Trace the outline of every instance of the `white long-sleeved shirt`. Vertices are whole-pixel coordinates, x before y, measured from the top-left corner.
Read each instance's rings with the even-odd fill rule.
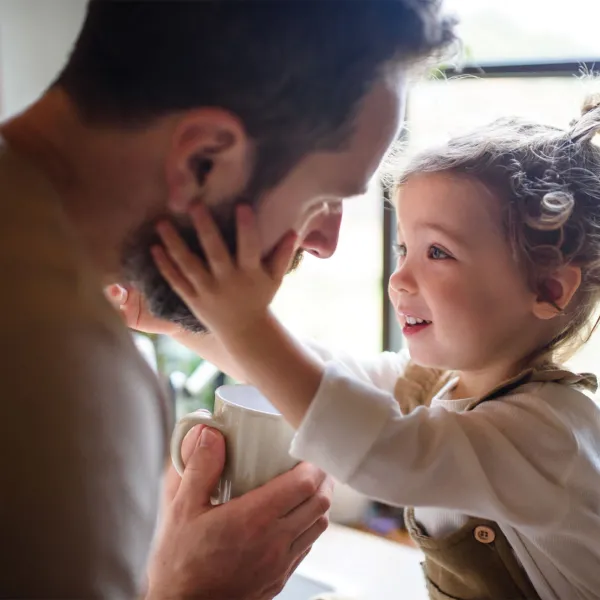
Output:
[[[600,410],[590,398],[575,389],[555,383],[529,383],[496,400],[486,402],[467,412],[462,412],[473,399],[449,400],[452,382],[434,397],[430,407],[420,407],[404,416],[392,394],[398,378],[402,377],[409,359],[407,354],[384,353],[372,361],[363,361],[310,344],[310,348],[326,363],[324,378],[290,450],[299,459],[312,462],[341,481],[370,497],[399,506],[415,506],[415,517],[431,537],[442,537],[461,527],[469,515],[494,520],[499,524],[542,600],[600,600]]]

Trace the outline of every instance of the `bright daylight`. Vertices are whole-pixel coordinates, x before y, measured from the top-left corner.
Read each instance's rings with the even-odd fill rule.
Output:
[[[0,431],[0,530],[4,549],[0,598],[185,600],[600,600],[600,246],[600,1],[594,0],[156,0],[0,0],[0,375],[4,384]]]

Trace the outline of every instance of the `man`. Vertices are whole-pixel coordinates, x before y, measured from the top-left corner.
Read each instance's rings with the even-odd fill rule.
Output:
[[[131,598],[142,592],[149,598],[272,599],[326,525],[329,490],[323,474],[305,464],[256,491],[220,507],[210,507],[209,497],[224,462],[224,441],[212,430],[195,431],[187,442],[185,474],[181,480],[171,470],[167,475],[161,525],[146,581],[146,568],[157,515],[157,499],[170,428],[159,387],[134,347],[128,333],[102,294],[103,285],[126,280],[142,290],[154,314],[192,332],[203,330],[157,274],[148,252],[156,219],[168,217],[190,241],[189,208],[201,201],[211,208],[232,245],[232,207],[243,201],[258,209],[265,256],[291,228],[300,232],[303,249],[325,258],[334,253],[341,211],[326,208],[363,191],[399,127],[407,68],[452,40],[452,24],[439,15],[436,0],[322,2],[307,0],[216,0],[203,2],[92,0],[74,50],[54,85],[30,108],[0,128],[0,274],[3,284],[0,315],[1,371],[4,387],[0,442],[0,470],[3,480],[0,522],[4,554],[0,594],[4,597],[83,598]]]

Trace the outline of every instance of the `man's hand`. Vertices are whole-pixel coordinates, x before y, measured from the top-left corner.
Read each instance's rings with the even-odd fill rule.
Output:
[[[168,335],[201,357],[209,361],[225,373],[240,382],[247,381],[246,376],[239,365],[211,333],[197,333],[184,330],[178,325],[166,320],[156,317],[150,312],[145,299],[139,291],[131,286],[110,285],[105,290],[106,296],[120,312],[123,319],[128,327],[142,332]]]
[[[169,321],[153,316],[147,306],[146,300],[138,290],[130,286],[126,287],[116,284],[108,286],[105,290],[105,295],[120,312],[127,326],[133,329],[147,333],[153,333],[174,336],[181,333],[182,331],[180,326]]]
[[[186,468],[181,479],[171,466],[166,480],[162,524],[155,552],[150,564],[147,600],[158,600],[192,598],[204,600],[270,600],[279,593],[292,573],[310,549],[313,543],[326,529],[333,483],[321,472],[305,462],[260,488],[220,506],[214,507],[210,504],[210,496],[216,485],[224,464],[225,453],[224,440],[218,432],[200,426],[193,429],[184,441],[183,451]]]

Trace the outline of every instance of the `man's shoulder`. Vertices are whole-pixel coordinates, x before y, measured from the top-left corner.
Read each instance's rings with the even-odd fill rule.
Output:
[[[14,258],[27,257],[38,253],[41,258],[56,258],[55,253],[58,248],[64,249],[76,243],[76,237],[63,211],[59,195],[46,178],[23,158],[8,149],[0,136],[0,208],[2,216],[0,223],[0,242],[5,250],[11,250],[15,252]],[[52,244],[50,256],[46,257],[41,251],[46,250],[45,244]]]
[[[3,328],[12,323],[22,326],[22,319],[26,319],[29,323],[44,320],[77,319],[82,311],[87,312],[93,306],[94,310],[101,309],[97,297],[101,291],[99,281],[85,255],[76,233],[65,215],[59,198],[49,183],[23,160],[3,146],[0,137],[0,207],[2,217],[0,221],[0,278],[3,292],[0,296],[0,322]]]
[[[137,394],[163,404],[162,392],[136,348],[128,331],[117,313],[104,296],[101,281],[51,185],[22,159],[2,146],[0,137],[0,277],[2,292],[0,296],[0,345],[5,359],[0,364],[3,377],[10,377],[10,368],[23,371],[23,364],[35,359],[36,364],[32,371],[53,372],[52,384],[60,388],[70,380],[69,390],[76,387],[75,381],[84,382],[100,391],[110,388],[110,382],[118,386],[120,394]]]
[[[68,353],[76,348],[110,348],[114,361],[129,364],[131,376],[146,375],[145,367],[123,323],[103,294],[101,280],[86,252],[74,227],[63,210],[62,203],[50,183],[23,159],[7,148],[0,137],[0,278],[2,293],[0,297],[0,340],[8,343],[17,339],[27,340],[28,352],[35,346],[48,353],[54,345],[58,351]]]

